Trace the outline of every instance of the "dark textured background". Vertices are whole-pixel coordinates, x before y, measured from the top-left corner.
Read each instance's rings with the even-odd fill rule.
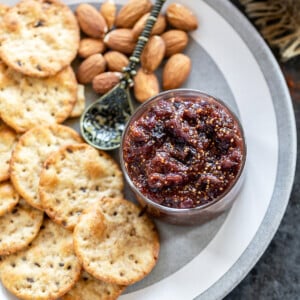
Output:
[[[254,268],[236,288],[224,299],[227,300],[261,300],[278,300],[276,299],[289,300],[300,299],[300,201],[300,186],[299,182],[300,176],[300,164],[298,159],[294,184],[288,207],[280,226],[274,238],[266,251]],[[300,114],[300,56],[285,63],[280,63],[283,72],[288,83],[293,101],[294,108],[297,126],[298,146],[299,150]],[[231,0],[231,2],[239,8],[244,14],[243,9],[238,0]],[[274,51],[275,56],[278,58],[276,51]]]

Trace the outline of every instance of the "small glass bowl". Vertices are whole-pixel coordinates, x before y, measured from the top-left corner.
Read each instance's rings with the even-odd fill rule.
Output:
[[[163,92],[151,98],[140,106],[134,113],[128,123],[123,133],[120,151],[120,160],[122,169],[126,180],[136,196],[139,203],[147,213],[153,216],[169,223],[181,225],[192,225],[204,223],[218,216],[229,209],[232,205],[242,185],[245,175],[246,150],[246,146],[244,134],[242,127],[237,117],[224,102],[214,97],[197,90],[187,89],[176,89]],[[134,183],[128,173],[123,156],[124,142],[128,133],[129,127],[137,120],[141,117],[143,113],[156,104],[159,100],[164,99],[164,100],[174,98],[174,97],[191,98],[196,98],[211,99],[215,101],[229,113],[236,122],[240,130],[242,141],[243,156],[239,172],[238,173],[232,183],[223,194],[207,203],[193,208],[171,208],[160,204],[150,199],[139,190]]]

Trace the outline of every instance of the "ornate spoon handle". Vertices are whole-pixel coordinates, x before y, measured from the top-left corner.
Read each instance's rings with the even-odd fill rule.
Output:
[[[125,67],[123,71],[124,75],[123,81],[125,81],[124,83],[130,84],[132,80],[132,77],[135,76],[136,72],[136,67],[137,65],[140,61],[140,57],[145,46],[148,41],[151,34],[152,29],[155,23],[160,12],[162,7],[166,0],[157,0],[148,18],[145,26],[142,32],[138,38],[138,41],[136,45],[133,53],[129,59],[129,63],[127,67]]]

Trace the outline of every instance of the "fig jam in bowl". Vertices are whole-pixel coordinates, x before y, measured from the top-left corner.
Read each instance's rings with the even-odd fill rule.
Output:
[[[191,225],[204,223],[216,217],[231,207],[238,193],[243,181],[245,171],[246,151],[246,145],[243,130],[237,117],[223,102],[211,96],[196,90],[180,89],[163,92],[150,99],[139,107],[133,115],[124,130],[120,152],[121,165],[127,181],[136,195],[138,200],[148,213],[170,223]]]

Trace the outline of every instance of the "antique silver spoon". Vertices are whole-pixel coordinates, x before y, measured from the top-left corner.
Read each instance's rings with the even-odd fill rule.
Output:
[[[145,45],[150,37],[151,32],[163,5],[166,0],[157,0],[150,14],[143,31],[139,37],[137,44],[133,53],[129,60],[129,65],[123,69],[123,76],[119,84],[111,90],[91,104],[83,113],[80,120],[80,127],[81,133],[85,141],[97,149],[106,150],[112,150],[119,147],[123,130],[133,111],[133,107],[130,96],[129,89],[133,84],[133,78],[136,74],[136,66],[140,61],[140,57]]]

